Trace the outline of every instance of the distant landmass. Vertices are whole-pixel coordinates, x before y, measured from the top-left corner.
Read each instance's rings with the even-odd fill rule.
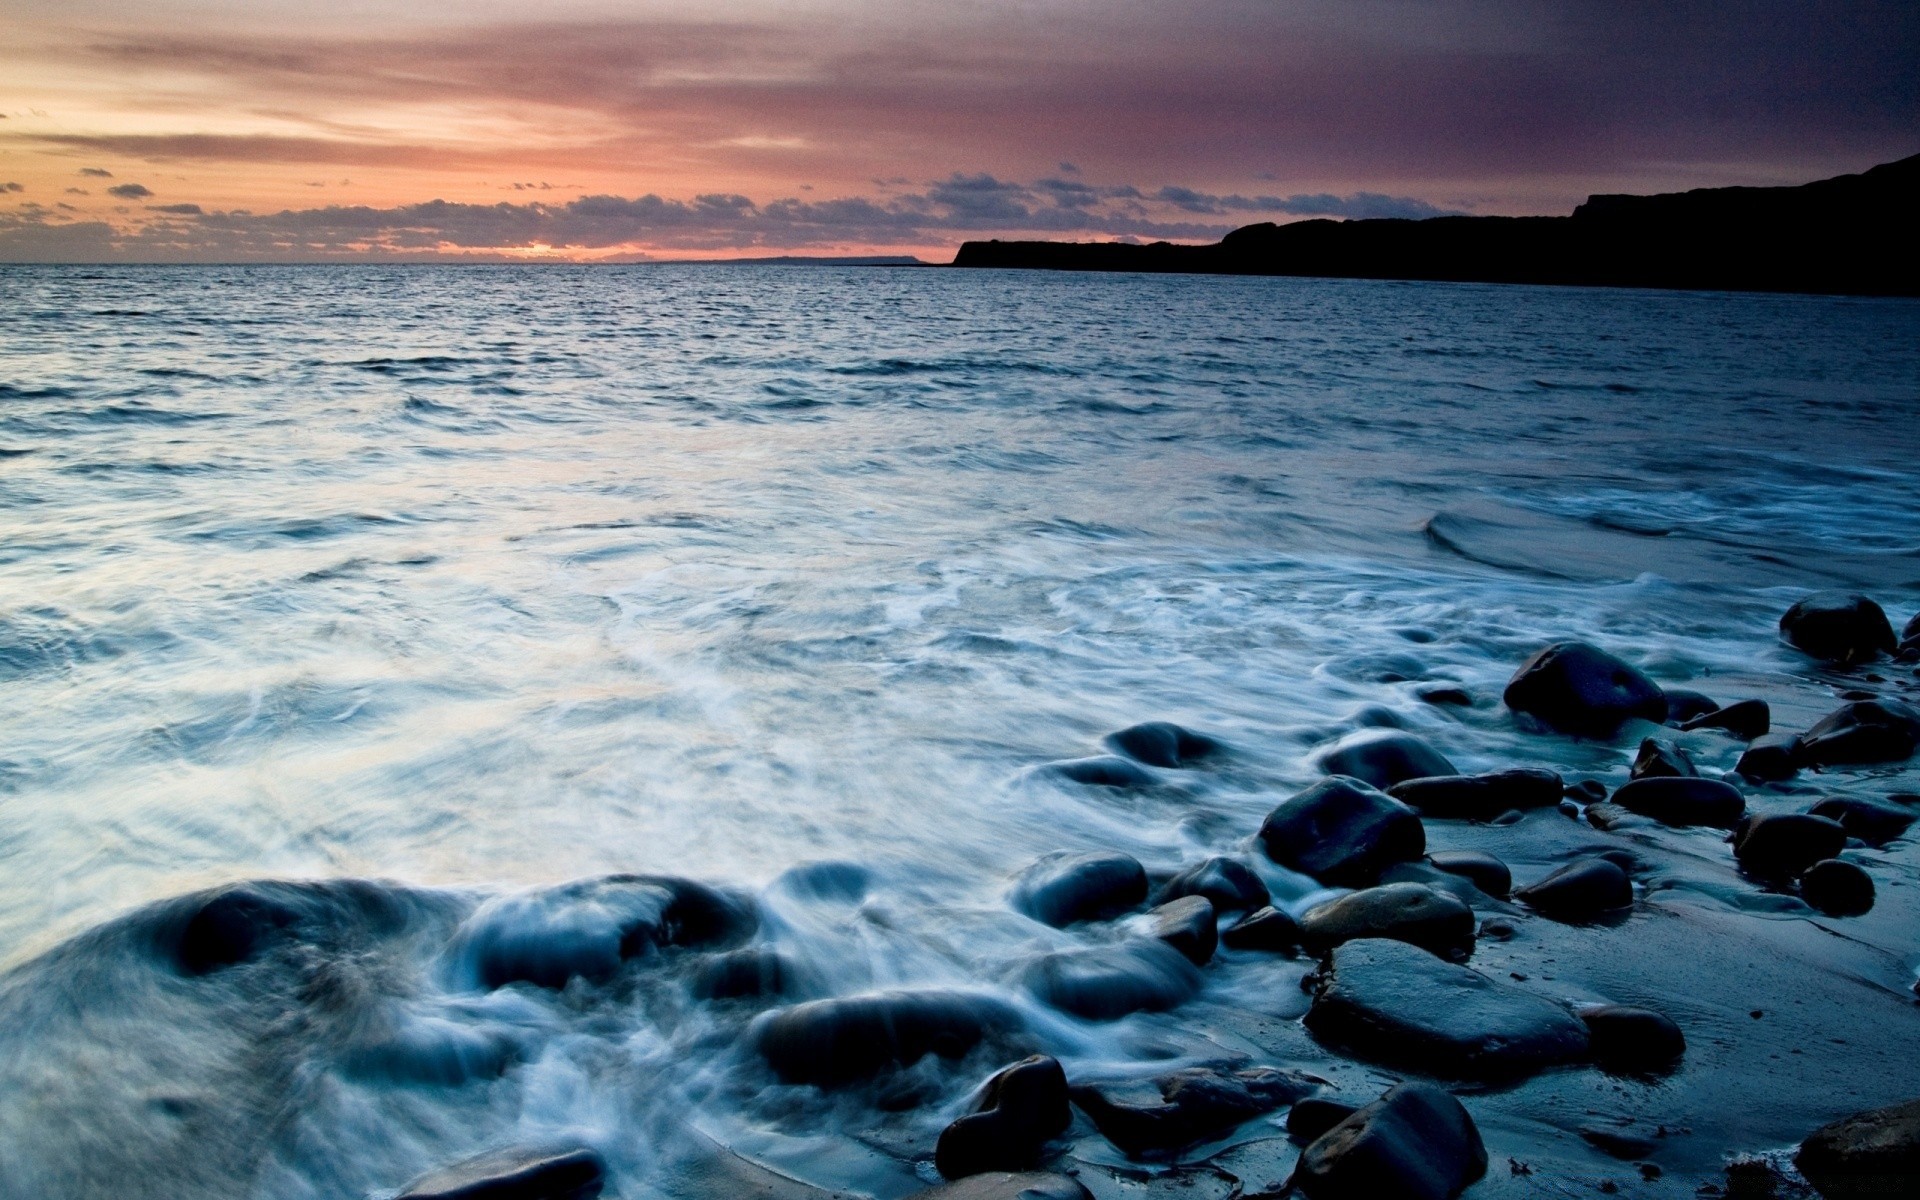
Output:
[[[912,256],[854,256],[844,257],[787,255],[781,256],[723,259],[719,260],[684,260],[710,265],[773,265],[918,267],[934,265]]]
[[[1915,296],[1920,288],[1920,154],[1856,174],[1786,187],[1726,187],[1656,195],[1594,195],[1567,217],[1448,217],[1254,224],[1236,230],[1212,245],[974,241],[963,244],[953,266],[1261,275]]]

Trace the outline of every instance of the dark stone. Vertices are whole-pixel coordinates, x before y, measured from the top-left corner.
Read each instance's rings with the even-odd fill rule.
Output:
[[[1512,1079],[1585,1056],[1589,1044],[1585,1026],[1557,1003],[1391,939],[1362,939],[1334,948],[1304,1022],[1315,1037],[1370,1061],[1407,1067],[1443,1077],[1482,1081]]]
[[[1722,780],[1686,777],[1650,777],[1630,781],[1614,791],[1610,803],[1674,827],[1699,825],[1732,828],[1745,813],[1745,799],[1737,789]]]
[[[790,992],[796,983],[794,968],[783,956],[773,951],[752,948],[738,950],[715,956],[700,964],[690,981],[693,994],[700,999],[719,1000],[749,997],[783,996]]]
[[[1621,1130],[1602,1127],[1586,1126],[1579,1130],[1581,1137],[1596,1148],[1615,1158],[1628,1161],[1647,1158],[1658,1146],[1657,1139],[1649,1135],[1632,1133]]]
[[[1044,855],[1020,874],[1009,899],[1015,910],[1058,929],[1079,921],[1104,919],[1135,908],[1147,900],[1148,880],[1144,867],[1131,856],[1116,852],[1069,853],[1062,851]]]
[[[1770,732],[1770,707],[1764,700],[1751,699],[1741,701],[1682,722],[1681,729],[1688,731],[1703,729],[1720,729],[1742,740],[1749,741]]]
[[[990,1035],[1014,1031],[1021,1025],[1018,1015],[1007,1005],[973,994],[936,992],[899,992],[807,1002],[760,1016],[748,1033],[755,1047],[784,1082],[833,1087],[869,1078],[893,1066],[909,1066],[931,1053],[950,1060],[962,1057]]]
[[[1858,1113],[1818,1128],[1801,1143],[1794,1161],[1801,1173],[1828,1197],[1913,1195],[1920,1186],[1920,1099],[1904,1103]]]
[[[1325,1081],[1297,1073],[1268,1067],[1228,1072],[1209,1068],[1189,1068],[1150,1081],[1074,1087],[1073,1100],[1111,1143],[1131,1157],[1164,1154],[1219,1137],[1246,1121],[1294,1101],[1316,1090]]]
[[[1458,1100],[1440,1088],[1420,1083],[1401,1083],[1336,1125],[1304,1149],[1293,1182],[1306,1196],[1320,1200],[1450,1200],[1487,1172],[1488,1154],[1472,1118]]]
[[[1269,906],[1250,913],[1220,934],[1220,940],[1228,949],[1292,953],[1300,945],[1300,931],[1297,922],[1286,912]]]
[[[1293,1104],[1287,1116],[1287,1130],[1290,1137],[1302,1143],[1312,1142],[1358,1109],[1358,1105],[1334,1095],[1314,1095],[1300,1099]]]
[[[1343,943],[1361,938],[1390,938],[1414,945],[1454,962],[1471,956],[1475,935],[1475,918],[1471,909],[1455,897],[1417,883],[1391,883],[1348,894],[1310,909],[1300,920],[1302,943],[1312,953],[1323,953]]]
[[[1467,878],[1477,888],[1488,896],[1498,899],[1507,899],[1511,889],[1511,874],[1509,866],[1495,856],[1481,851],[1449,851],[1430,854],[1427,859],[1430,864],[1441,871]]]
[[[1302,872],[1332,886],[1363,887],[1377,881],[1381,871],[1392,863],[1419,859],[1425,851],[1425,833],[1418,816],[1412,809],[1358,780],[1338,777],[1325,780],[1282,803],[1267,816],[1258,835],[1268,856],[1281,865]]]
[[[936,1147],[935,1166],[945,1178],[955,1179],[992,1171],[1024,1171],[1038,1164],[1046,1142],[1066,1131],[1071,1122],[1067,1078],[1057,1059],[1034,1055],[1000,1071],[988,1081],[976,1111],[951,1123],[942,1133]]]
[[[1446,758],[1417,736],[1396,730],[1368,730],[1350,735],[1319,756],[1317,765],[1328,775],[1358,779],[1377,788],[1386,788],[1409,779],[1456,775],[1456,769]]]
[[[1561,732],[1585,736],[1610,737],[1631,718],[1663,723],[1668,711],[1664,693],[1652,680],[1626,662],[1583,642],[1562,642],[1543,648],[1521,666],[1505,688],[1504,699],[1507,706]]]
[[[1743,869],[1756,878],[1779,882],[1798,876],[1815,863],[1836,856],[1846,845],[1846,832],[1839,822],[1826,817],[1804,814],[1785,814],[1749,819],[1742,828],[1735,845],[1735,855]]]
[[[396,1200],[585,1200],[600,1195],[605,1183],[605,1164],[598,1154],[588,1149],[516,1148],[487,1154],[442,1168],[414,1181]]]
[[[1696,717],[1712,712],[1721,707],[1718,702],[1700,692],[1677,688],[1665,688],[1664,692],[1667,704],[1666,724],[1679,725]]]
[[[1666,1016],[1648,1009],[1621,1005],[1602,1005],[1581,1010],[1579,1015],[1589,1031],[1591,1056],[1603,1069],[1618,1073],[1632,1074],[1657,1072],[1669,1068],[1683,1056],[1686,1048],[1684,1036],[1678,1026]]]
[[[1630,779],[1674,777],[1697,778],[1698,772],[1689,755],[1680,748],[1662,743],[1652,738],[1642,740],[1630,771]]]
[[[1565,791],[1561,777],[1554,772],[1538,769],[1515,769],[1473,776],[1456,775],[1416,778],[1390,786],[1387,793],[1429,818],[1488,821],[1506,811],[1550,807],[1558,803]]]
[[[1174,900],[1153,909],[1148,915],[1150,936],[1174,948],[1196,966],[1202,966],[1211,960],[1218,945],[1216,915],[1213,904],[1205,896],[1193,895]]]
[[[1779,620],[1780,631],[1792,645],[1814,658],[1833,663],[1856,663],[1896,649],[1896,639],[1884,610],[1867,596],[1831,591],[1811,594],[1791,607]]]
[[[1045,764],[1042,770],[1077,783],[1120,789],[1142,789],[1152,787],[1158,782],[1152,774],[1127,759],[1114,756],[1094,756]]]
[[[1567,784],[1564,795],[1582,805],[1600,802],[1607,798],[1608,792],[1606,785],[1597,779],[1588,778]]]
[[[1168,722],[1146,722],[1109,734],[1103,739],[1106,746],[1117,753],[1152,766],[1172,769],[1185,767],[1219,752],[1222,744],[1214,739]]]
[[[1860,916],[1871,910],[1875,899],[1875,889],[1870,875],[1858,865],[1841,859],[1831,858],[1813,864],[1802,876],[1800,882],[1802,899],[1825,915],[1837,917]]]
[[[1270,893],[1263,881],[1247,866],[1230,858],[1212,857],[1177,874],[1163,886],[1159,894],[1162,902],[1188,896],[1205,896],[1219,912],[1259,910],[1270,903]]]
[[[1832,797],[1816,803],[1810,810],[1813,814],[1837,820],[1845,829],[1848,835],[1872,846],[1882,846],[1902,836],[1916,819],[1915,814],[1894,805],[1863,799],[1847,797]]]
[[[1630,824],[1638,818],[1635,814],[1624,808],[1606,801],[1588,805],[1584,814],[1587,820],[1594,828],[1609,831],[1621,826]]]
[[[1416,695],[1424,702],[1438,706],[1471,707],[1473,703],[1472,694],[1457,685],[1438,684],[1422,686],[1416,689]]]
[[[1800,739],[1800,759],[1805,764],[1822,766],[1865,764],[1900,761],[1910,758],[1920,741],[1920,712],[1901,702],[1890,700],[1852,701],[1817,721]]]
[[[1127,943],[1058,952],[1033,960],[1022,972],[1021,983],[1033,996],[1057,1009],[1091,1020],[1112,1020],[1136,1011],[1161,1011],[1175,1007],[1198,993],[1203,982],[1198,970],[1182,953],[1159,941],[1143,939]]]
[[[913,1193],[905,1200],[1094,1200],[1090,1192],[1074,1179],[1063,1175],[1036,1172],[1022,1173],[988,1172]]]
[[[1573,922],[1590,920],[1632,907],[1633,901],[1632,884],[1626,872],[1617,864],[1601,857],[1593,857],[1567,864],[1532,884],[1517,890],[1516,897],[1540,914],[1557,920]]]
[[[1908,620],[1901,631],[1901,639],[1902,645],[1920,640],[1920,612],[1916,614]]]
[[[181,970],[190,975],[200,975],[250,959],[265,943],[298,924],[303,910],[291,896],[278,895],[272,885],[241,884],[220,892],[205,902],[186,922],[174,952]]]
[[[1800,739],[1796,734],[1772,733],[1754,739],[1737,761],[1735,770],[1741,777],[1757,782],[1778,782],[1790,779],[1798,773],[1800,757]]]

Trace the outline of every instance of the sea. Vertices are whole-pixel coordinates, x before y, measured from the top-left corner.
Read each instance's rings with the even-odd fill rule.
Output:
[[[1776,728],[1803,728],[1850,690],[1913,687],[1910,665],[1840,681],[1780,642],[1779,613],[1816,588],[1867,592],[1901,625],[1920,608],[1920,303],[1910,300],[1261,278],[686,264],[618,266],[0,267],[0,1194],[44,1197],[387,1197],[430,1168],[499,1146],[572,1141],[606,1158],[609,1197],[698,1194],[688,1155],[732,1154],[797,1181],[891,1200],[931,1183],[931,1140],[997,1062],[936,1063],[910,1100],[769,1081],[735,1012],[714,1016],[662,982],[481,989],[451,964],[470,914],[531,890],[616,872],[688,877],[753,898],[764,942],[802,964],[812,996],[934,986],[987,992],[1028,1009],[1041,1047],[1087,1078],[1232,1058],[1313,1070],[1362,1094],[1390,1076],[1231,1014],[1297,1027],[1307,960],[1228,961],[1196,1008],[1094,1024],[1041,1013],[1016,983],[1021,962],[1075,940],[1008,910],[1009,880],[1045,852],[1119,849],[1160,876],[1214,854],[1243,856],[1296,911],[1326,893],[1247,849],[1265,811],[1318,778],[1317,753],[1361,728],[1411,730],[1466,772],[1529,764],[1619,783],[1635,747],[1522,730],[1499,703],[1506,678],[1538,646],[1572,637],[1605,646],[1667,685],[1772,702]],[[1920,857],[1906,842],[1875,855],[1877,911],[1795,947],[1865,991],[1819,1002],[1853,1025],[1802,1041],[1833,1077],[1772,1076],[1781,1105],[1737,1103],[1787,1052],[1733,996],[1681,1082],[1560,1084],[1566,1112],[1494,1095],[1482,1119],[1504,1196],[1510,1155],[1688,1196],[1724,1153],[1779,1145],[1852,1107],[1904,1098],[1883,1029],[1914,1039]],[[148,936],[171,897],[256,879],[372,881],[403,915],[270,975],[182,975]],[[1740,884],[1715,833],[1637,835],[1667,867],[1648,909],[1593,957],[1622,972],[1641,924],[1697,948],[1749,928],[1812,928],[1803,905]],[[1103,736],[1140,721],[1172,721],[1224,743],[1223,760],[1123,789],[1084,784],[1048,764],[1106,754]],[[1658,1186],[1580,1141],[1596,1102],[1693,1130]],[[1132,1164],[1076,1141],[1095,1193],[1210,1195],[1224,1160]],[[1596,831],[1549,809],[1494,845],[1520,878],[1538,875]],[[1646,951],[1638,998],[1707,996],[1681,952]],[[1728,771],[1742,746],[1709,733],[1678,735],[1704,770]],[[1920,788],[1899,775],[1843,780],[1872,794]],[[1563,963],[1556,996],[1606,990]],[[1826,995],[1820,972],[1783,981],[1781,994]]]

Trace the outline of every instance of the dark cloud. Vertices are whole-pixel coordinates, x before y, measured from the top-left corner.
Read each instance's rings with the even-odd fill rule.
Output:
[[[26,191],[24,186],[16,182],[0,182],[0,193],[17,193]]]
[[[1181,187],[1164,187],[1154,194],[1154,198],[1173,205],[1183,211],[1203,215],[1224,215],[1232,213],[1274,213],[1305,217],[1333,217],[1351,219],[1391,218],[1421,219],[1444,215],[1460,215],[1458,210],[1447,210],[1417,198],[1362,192],[1343,197],[1330,194],[1298,194],[1286,197],[1270,196],[1213,195]]]
[[[202,215],[204,210],[197,204],[184,203],[167,205],[148,206],[148,210],[153,212],[178,215]]]
[[[106,169],[89,167],[87,168],[81,168],[77,173],[81,176],[89,177],[112,178],[112,173]]]
[[[128,183],[107,188],[108,194],[125,199],[138,199],[151,196],[155,193],[140,183]]]

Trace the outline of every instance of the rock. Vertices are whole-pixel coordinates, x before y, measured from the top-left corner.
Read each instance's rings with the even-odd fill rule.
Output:
[[[1268,888],[1254,872],[1243,864],[1230,858],[1212,857],[1177,874],[1164,885],[1159,894],[1162,902],[1188,896],[1205,896],[1218,912],[1253,911],[1268,906],[1271,898]]]
[[[1667,715],[1665,723],[1676,726],[1701,715],[1712,712],[1721,707],[1718,702],[1700,692],[1677,688],[1665,688],[1664,692],[1667,704]]]
[[[1322,954],[1336,946],[1360,938],[1390,938],[1419,947],[1454,962],[1470,957],[1475,939],[1475,916],[1469,907],[1456,898],[1417,883],[1392,883],[1354,892],[1310,909],[1300,920],[1302,943],[1310,952]]]
[[[712,1000],[787,995],[796,983],[795,972],[791,964],[781,954],[763,949],[742,949],[711,957],[696,969],[691,982],[692,993],[699,999]]]
[[[1689,755],[1682,749],[1647,738],[1642,741],[1630,770],[1630,779],[1674,777],[1698,777],[1698,772]]]
[[[1103,740],[1106,746],[1117,753],[1152,766],[1172,769],[1185,767],[1218,753],[1223,747],[1216,740],[1167,722],[1145,722],[1107,735]]]
[[[1134,857],[1116,852],[1069,853],[1062,851],[1044,855],[1020,874],[1009,899],[1015,910],[1058,929],[1080,921],[1105,919],[1138,907],[1148,896],[1148,879],[1144,868]]]
[[[1094,1200],[1086,1188],[1072,1178],[1057,1174],[1033,1172],[1025,1173],[990,1172],[976,1175],[913,1193],[905,1200]]]
[[[1837,820],[1850,836],[1872,846],[1882,846],[1902,836],[1916,819],[1915,814],[1894,805],[1850,797],[1831,797],[1815,804],[1810,811],[1815,815]]]
[[[1142,789],[1154,786],[1158,782],[1152,774],[1127,759],[1114,756],[1096,756],[1044,764],[1042,770],[1077,783],[1120,789]]]
[[[1287,1130],[1290,1137],[1304,1143],[1312,1142],[1357,1110],[1358,1105],[1334,1095],[1315,1095],[1301,1098],[1292,1105],[1287,1117]]]
[[[992,1171],[1013,1172],[1031,1169],[1040,1159],[1045,1143],[1064,1132],[1072,1121],[1066,1075],[1056,1059],[1034,1055],[1004,1069],[988,1080],[976,1111],[949,1124],[938,1139],[935,1155],[936,1169],[950,1180]]]
[[[601,1194],[605,1181],[605,1163],[598,1154],[588,1149],[513,1148],[476,1157],[429,1173],[410,1184],[395,1200],[588,1200]]]
[[[1285,912],[1269,906],[1250,913],[1220,934],[1220,941],[1230,949],[1291,953],[1300,945],[1300,932],[1297,922]]]
[[[1511,889],[1511,873],[1508,865],[1494,855],[1477,851],[1449,851],[1430,854],[1427,859],[1432,866],[1442,871],[1467,878],[1481,892],[1496,899],[1507,899]]]
[[[1800,882],[1802,899],[1825,915],[1837,917],[1860,916],[1871,910],[1875,899],[1875,889],[1870,875],[1858,865],[1841,859],[1831,858],[1813,864],[1802,876]]]
[[[891,1067],[911,1065],[931,1053],[947,1059],[961,1058],[987,1037],[1019,1029],[1020,1019],[1011,1007],[985,997],[963,993],[925,991],[888,993],[812,1001],[761,1015],[748,1030],[751,1042],[785,1083],[835,1087],[869,1078]]]
[[[1643,1008],[1620,1005],[1601,1005],[1583,1009],[1578,1013],[1588,1030],[1592,1057],[1604,1070],[1629,1074],[1658,1072],[1672,1066],[1685,1054],[1685,1039],[1677,1024],[1662,1014]]]
[[[1856,663],[1896,649],[1896,640],[1886,614],[1878,604],[1862,595],[1831,591],[1811,594],[1791,607],[1779,620],[1780,631],[1792,645],[1814,658],[1833,663]]]
[[[221,891],[210,898],[186,921],[174,951],[180,969],[188,975],[200,975],[250,959],[265,943],[298,924],[303,914],[294,897],[282,894],[271,884],[240,884]]]
[[[1911,757],[1920,741],[1920,712],[1901,702],[1887,699],[1850,702],[1819,720],[1800,739],[1800,759],[1803,764],[1822,766],[1867,764],[1901,761]]]
[[[1735,845],[1735,857],[1748,873],[1763,880],[1784,881],[1800,875],[1815,862],[1836,856],[1846,845],[1846,832],[1839,822],[1826,817],[1804,814],[1783,814],[1749,819],[1742,827]]]
[[[1364,887],[1378,880],[1380,872],[1392,863],[1419,859],[1425,851],[1425,833],[1417,814],[1412,809],[1358,780],[1338,777],[1325,780],[1282,803],[1267,816],[1258,835],[1269,859],[1333,886]]]
[[[1136,1011],[1161,1011],[1175,1007],[1198,993],[1203,982],[1198,970],[1182,953],[1159,941],[1143,939],[1127,943],[1058,952],[1034,960],[1022,971],[1021,984],[1037,998],[1055,1008],[1091,1020],[1112,1020]]]
[[[1625,662],[1590,645],[1578,642],[1561,642],[1546,647],[1527,660],[1509,681],[1503,697],[1508,707],[1562,733],[1609,738],[1627,721],[1637,718],[1659,723],[1665,721],[1668,709],[1664,693],[1651,679]]]
[[[1517,890],[1516,897],[1540,914],[1560,921],[1575,922],[1590,920],[1630,908],[1634,902],[1631,881],[1621,867],[1605,858],[1591,857],[1567,864],[1532,884]]]
[[[1388,789],[1388,794],[1420,812],[1424,817],[1488,821],[1508,810],[1552,807],[1565,794],[1562,778],[1554,772],[1536,769],[1514,769],[1475,776],[1454,775],[1418,778],[1397,783]]]
[[[1920,613],[1917,613],[1907,621],[1901,632],[1901,641],[1903,645],[1920,641]]]
[[[1920,1099],[1859,1113],[1818,1128],[1801,1143],[1794,1161],[1801,1173],[1828,1197],[1913,1195],[1920,1186]]]
[[[1800,757],[1800,740],[1797,735],[1776,733],[1755,738],[1741,755],[1735,769],[1741,777],[1757,782],[1777,782],[1790,779],[1798,772]]]
[[[1337,1124],[1304,1149],[1293,1181],[1300,1191],[1316,1200],[1450,1200],[1487,1172],[1488,1154],[1472,1118],[1456,1098],[1435,1086],[1403,1082]]]
[[[1604,783],[1596,779],[1588,778],[1567,784],[1564,790],[1565,797],[1582,805],[1600,802],[1607,798],[1608,790]]]
[[[1250,1119],[1290,1103],[1316,1090],[1324,1081],[1298,1073],[1265,1067],[1230,1072],[1207,1068],[1189,1068],[1147,1082],[1074,1087],[1073,1100],[1109,1141],[1131,1158],[1171,1152],[1218,1137]]]
[[[1721,729],[1740,739],[1750,741],[1770,731],[1770,708],[1764,700],[1748,699],[1681,722],[1681,728],[1686,731],[1701,729]]]
[[[1216,914],[1212,902],[1203,896],[1193,895],[1171,901],[1154,909],[1147,915],[1149,936],[1174,948],[1196,966],[1203,966],[1212,958],[1217,946]]]
[[[1453,765],[1423,740],[1414,735],[1396,730],[1365,730],[1342,739],[1317,759],[1320,769],[1328,775],[1354,778],[1378,788],[1387,788],[1408,779],[1457,774]]]
[[[1416,694],[1423,702],[1437,706],[1472,707],[1474,697],[1466,690],[1456,685],[1442,684],[1430,684],[1416,688]]]
[[[1507,1080],[1584,1057],[1589,1043],[1585,1026],[1558,1004],[1389,938],[1347,942],[1333,950],[1304,1022],[1315,1037],[1365,1059],[1445,1077],[1481,1081]]]
[[[711,946],[739,940],[754,931],[758,921],[750,905],[714,889],[686,880],[660,876],[616,875],[581,880],[489,901],[474,912],[455,936],[455,956],[465,962],[478,984],[491,989],[518,982],[559,989],[576,977],[597,983],[609,980],[626,961],[662,948]]]
[[[1584,814],[1589,823],[1595,828],[1607,831],[1644,819],[1624,808],[1606,801],[1588,805]]]
[[[1672,826],[1703,825],[1731,829],[1745,813],[1745,800],[1737,789],[1724,781],[1685,777],[1650,777],[1630,781],[1614,791],[1610,800],[1612,804]]]
[[[1658,1147],[1658,1140],[1650,1135],[1633,1133],[1621,1129],[1593,1126],[1582,1126],[1579,1131],[1581,1137],[1591,1145],[1612,1157],[1628,1161],[1648,1158]]]

